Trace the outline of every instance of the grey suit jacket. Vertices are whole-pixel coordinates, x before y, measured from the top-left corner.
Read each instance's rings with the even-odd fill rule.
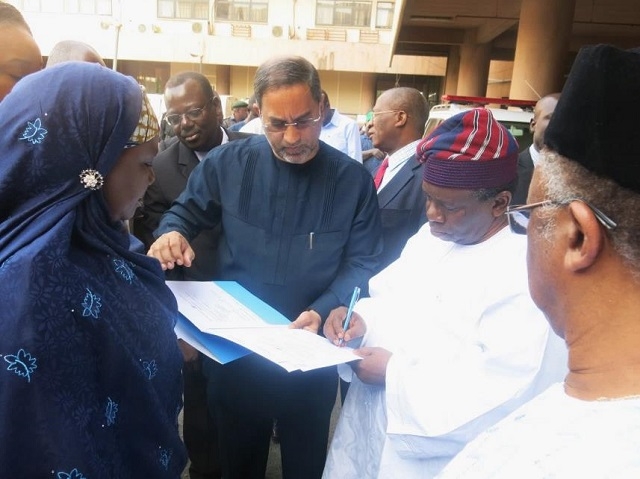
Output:
[[[408,239],[415,234],[422,225],[426,222],[425,199],[422,187],[423,164],[419,163],[414,155],[409,159],[389,182],[383,188],[378,191],[378,200],[382,223],[384,244],[379,271],[398,258]]]
[[[147,189],[143,201],[143,206],[139,208],[132,223],[134,235],[141,239],[147,250],[155,240],[153,233],[157,227],[164,212],[169,209],[172,203],[182,192],[185,188],[189,177],[199,162],[195,153],[178,140],[170,144],[154,158],[153,167],[156,178],[154,183]],[[216,270],[215,259],[215,251],[218,244],[220,230],[204,230],[190,242],[196,256],[195,260],[190,268],[177,267],[173,270],[167,272],[167,279],[176,280],[209,280],[214,279]],[[246,138],[254,135],[225,130],[230,141]]]
[[[529,147],[521,152],[518,157],[517,169],[518,179],[517,187],[511,202],[512,205],[519,205],[526,204],[530,182],[533,174],[534,166],[529,149]]]

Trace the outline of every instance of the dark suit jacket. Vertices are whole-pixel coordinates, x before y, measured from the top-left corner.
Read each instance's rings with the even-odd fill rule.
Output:
[[[399,257],[408,239],[415,234],[422,225],[426,222],[425,199],[422,187],[423,164],[419,163],[414,155],[408,160],[391,180],[378,193],[378,200],[382,223],[384,244],[379,271]]]
[[[186,186],[188,178],[199,162],[195,153],[181,142],[177,141],[171,143],[153,159],[153,167],[156,178],[154,183],[148,188],[145,194],[142,207],[138,211],[132,223],[134,235],[142,241],[147,250],[155,240],[153,233],[157,227],[164,212],[169,209],[172,203],[182,192]],[[220,230],[205,230],[190,242],[196,256],[195,260],[190,268],[177,267],[173,270],[167,271],[166,278],[172,280],[210,280],[214,278],[216,270],[215,253],[218,243]],[[253,135],[245,133],[226,131],[230,141],[246,138]]]
[[[511,202],[512,205],[519,205],[526,204],[530,182],[533,174],[534,166],[529,149],[528,148],[519,153],[517,168],[518,180],[517,187]]]

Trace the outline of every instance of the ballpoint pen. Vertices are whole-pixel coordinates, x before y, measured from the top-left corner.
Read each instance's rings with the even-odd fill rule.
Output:
[[[356,286],[354,289],[348,309],[346,315],[344,322],[343,330],[346,332],[349,326],[355,305],[359,298],[360,292],[360,288]],[[339,339],[339,345],[342,345],[344,337]]]

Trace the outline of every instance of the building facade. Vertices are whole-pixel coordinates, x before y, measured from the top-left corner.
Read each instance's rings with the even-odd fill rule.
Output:
[[[328,92],[332,104],[342,112],[355,117],[370,110],[380,92],[395,86],[412,86],[423,92],[432,103],[437,103],[441,93],[447,58],[390,55],[401,9],[395,0],[122,0],[9,0],[24,14],[44,55],[60,40],[70,39],[83,41],[93,46],[114,69],[137,78],[150,92],[161,93],[167,79],[175,73],[186,70],[202,71],[220,94],[238,98],[251,96],[254,73],[258,65],[271,56],[284,53],[304,56],[318,68],[324,89]]]

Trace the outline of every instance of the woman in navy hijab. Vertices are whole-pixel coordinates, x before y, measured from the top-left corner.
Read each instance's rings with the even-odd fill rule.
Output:
[[[3,477],[69,479],[128,478],[179,478],[187,459],[178,431],[177,419],[181,406],[181,358],[173,328],[177,313],[176,301],[165,285],[159,262],[134,250],[135,242],[124,227],[154,176],[150,165],[157,151],[158,124],[144,92],[133,79],[95,64],[68,62],[33,74],[20,81],[0,104],[0,473]]]

